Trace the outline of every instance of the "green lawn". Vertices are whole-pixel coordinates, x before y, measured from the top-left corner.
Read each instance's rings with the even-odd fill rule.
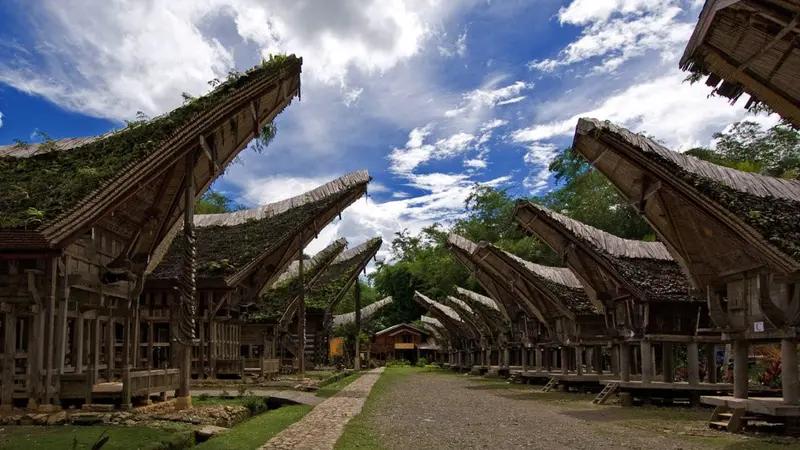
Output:
[[[363,449],[378,450],[384,447],[367,422],[368,419],[380,404],[391,385],[411,373],[427,372],[432,369],[409,367],[388,367],[376,382],[361,412],[347,424],[341,437],[335,445],[335,450]]]
[[[73,443],[77,442],[75,449],[89,449],[104,434],[110,438],[102,450],[127,450],[144,449],[159,441],[165,440],[176,435],[176,430],[168,430],[140,427],[110,427],[96,426],[84,427],[78,426],[56,427],[30,426],[11,426],[0,429],[0,449],[7,450],[32,450],[73,449]]]
[[[354,381],[361,376],[361,373],[354,373],[337,381],[324,386],[319,388],[316,392],[316,396],[324,398],[330,397],[336,394],[349,384]]]
[[[259,447],[281,431],[299,420],[313,408],[311,406],[303,405],[295,405],[293,406],[285,406],[254,417],[238,425],[226,433],[203,443],[194,448],[200,450],[252,450]]]

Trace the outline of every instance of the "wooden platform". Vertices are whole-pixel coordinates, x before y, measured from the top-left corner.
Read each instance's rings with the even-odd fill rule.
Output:
[[[757,414],[761,414],[770,416],[800,418],[800,405],[785,405],[781,397],[755,397],[744,399],[740,399],[728,396],[701,396],[701,403],[716,406],[724,406],[733,409],[744,409],[748,412]]]

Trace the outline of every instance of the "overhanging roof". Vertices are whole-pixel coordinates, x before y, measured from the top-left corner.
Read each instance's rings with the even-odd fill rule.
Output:
[[[324,227],[352,203],[364,194],[371,179],[367,171],[357,171],[339,178],[308,192],[283,201],[252,209],[223,214],[199,215],[195,217],[195,236],[198,243],[196,261],[198,286],[233,286],[249,277],[255,295],[286,267],[317,234]],[[161,253],[155,254],[151,266],[158,264],[148,278],[148,283],[178,280],[181,268],[183,241],[180,230],[160,259]]]
[[[86,229],[97,224],[110,229],[126,240],[124,253],[133,263],[143,266],[150,255],[182,216],[186,155],[194,152],[193,176],[196,182],[196,200],[200,197],[221,171],[299,93],[301,59],[291,56],[277,58],[219,86],[207,95],[195,99],[165,115],[146,122],[132,124],[124,129],[97,137],[59,140],[38,144],[0,147],[0,191],[5,192],[0,201],[0,251],[35,251],[63,247],[82,235]]]
[[[490,336],[493,334],[490,329],[486,326],[482,320],[470,306],[460,299],[448,295],[446,305],[452,308],[473,331],[474,335],[481,336]]]
[[[690,284],[663,244],[656,242],[647,242],[623,239],[582,223],[526,200],[520,200],[515,208],[514,218],[525,230],[538,236],[562,256],[568,266],[582,283],[587,293],[599,311],[604,311],[604,301],[630,294],[639,301],[703,301],[689,295]]]
[[[426,309],[432,314],[437,317],[447,330],[456,335],[466,339],[477,339],[478,337],[473,329],[469,327],[453,309],[429,298],[421,293],[415,291],[413,299]]]
[[[796,126],[800,126],[800,34],[800,0],[707,0],[695,29],[680,61],[681,69],[690,71],[697,76],[707,76],[706,84],[714,88],[714,92],[735,101],[744,91],[751,95],[751,101],[763,102]]]
[[[681,263],[698,289],[720,281],[725,275],[762,266],[769,267],[773,273],[791,274],[800,271],[800,181],[773,178],[726,168],[669,150],[654,141],[609,123],[590,119],[581,119],[577,127],[573,147],[611,181],[623,197],[636,206],[665,242],[670,251]]]
[[[510,330],[511,323],[509,319],[494,300],[489,297],[480,294],[460,287],[456,287],[456,292],[459,298],[472,307],[475,312],[489,328],[493,333],[504,333]]]
[[[364,321],[368,319],[386,306],[390,305],[393,301],[392,297],[388,296],[371,304],[361,308],[361,319]],[[355,312],[345,314],[335,315],[332,322],[333,327],[337,327],[343,325],[355,322]]]

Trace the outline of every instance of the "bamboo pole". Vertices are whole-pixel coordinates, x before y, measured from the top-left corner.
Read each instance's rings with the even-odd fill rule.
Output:
[[[180,301],[182,308],[179,320],[185,329],[191,322],[191,330],[186,329],[180,332],[182,342],[179,343],[182,351],[180,365],[179,394],[176,404],[178,408],[191,408],[191,395],[190,388],[193,330],[195,318],[194,304],[196,291],[195,278],[195,261],[196,253],[193,218],[194,214],[195,192],[194,172],[195,162],[194,151],[187,153],[185,161],[184,182],[183,252],[181,280]]]
[[[360,343],[361,321],[361,292],[359,279],[355,281],[354,287],[355,307],[355,324],[356,328],[355,345],[355,350],[354,369],[358,372],[361,368]]]

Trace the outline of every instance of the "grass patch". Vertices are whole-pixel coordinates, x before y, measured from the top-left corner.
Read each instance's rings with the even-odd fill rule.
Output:
[[[254,417],[240,424],[224,434],[209,440],[194,448],[200,450],[252,450],[261,446],[281,431],[304,417],[313,407],[305,405],[294,405],[279,408]]]
[[[92,445],[99,440],[103,433],[110,438],[102,450],[118,450],[145,449],[160,441],[167,440],[176,434],[175,430],[149,428],[145,427],[105,427],[97,426],[85,427],[77,426],[55,427],[29,426],[11,426],[0,429],[0,448],[7,450],[30,450],[73,449],[73,443],[77,442],[75,449],[91,449]]]
[[[360,377],[362,373],[354,373],[339,380],[319,388],[316,392],[316,396],[324,398],[328,398],[338,393],[346,386]]]
[[[382,374],[373,387],[360,414],[353,418],[346,426],[342,435],[335,445],[335,450],[364,449],[379,450],[385,448],[384,444],[374,430],[369,422],[370,418],[381,405],[391,385],[413,373],[431,372],[435,369],[408,367],[388,367]],[[434,371],[441,372],[438,368]]]
[[[222,406],[243,406],[247,398],[252,396],[243,396],[241,397],[237,396],[232,398],[214,397],[204,397],[194,396],[192,400],[193,407]]]

